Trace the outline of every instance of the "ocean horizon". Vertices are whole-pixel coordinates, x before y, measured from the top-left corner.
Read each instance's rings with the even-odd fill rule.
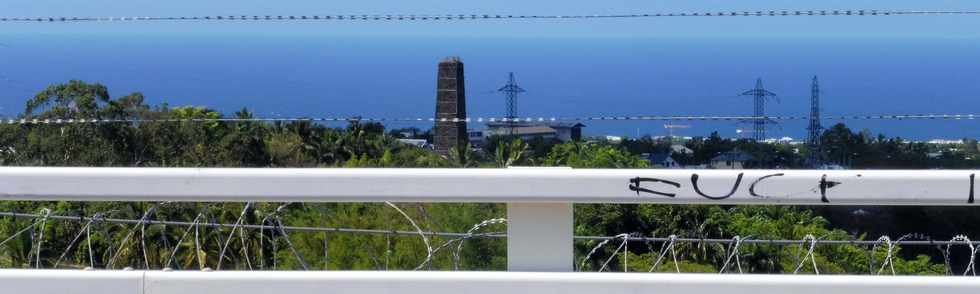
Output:
[[[521,117],[563,117],[653,115],[752,115],[752,98],[738,95],[754,86],[757,78],[762,78],[767,89],[778,94],[780,99],[767,107],[767,116],[808,116],[812,76],[820,76],[822,115],[934,114],[980,114],[980,42],[972,38],[802,38],[796,39],[774,38],[543,38],[333,37],[293,35],[143,35],[131,34],[90,34],[0,35],[0,113],[7,117],[22,113],[25,101],[48,85],[75,79],[105,84],[115,98],[136,91],[144,93],[151,104],[208,106],[228,114],[245,107],[264,117],[431,117],[434,112],[436,63],[446,56],[459,56],[466,65],[467,111],[471,117],[501,117],[505,109],[503,95],[497,92],[512,71],[527,92],[519,97],[518,112]],[[980,120],[845,120],[852,129],[912,139],[980,137]],[[585,135],[667,135],[663,121],[618,121],[614,122],[586,122]],[[725,137],[737,137],[736,129],[751,126],[732,122],[674,121],[692,127],[673,131],[677,136],[704,136],[715,130]],[[797,120],[770,127],[769,137],[805,137],[806,120]],[[396,123],[388,127],[413,126],[428,128],[429,124]],[[823,120],[827,127],[839,121]]]

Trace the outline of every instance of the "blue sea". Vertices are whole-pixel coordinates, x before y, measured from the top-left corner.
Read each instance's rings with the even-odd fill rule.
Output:
[[[49,84],[75,79],[106,84],[114,97],[142,91],[152,103],[207,106],[229,113],[245,106],[264,117],[312,116],[429,117],[434,113],[436,63],[446,56],[459,56],[465,64],[469,116],[503,116],[504,97],[495,91],[506,82],[508,72],[514,72],[520,85],[528,91],[519,97],[520,116],[717,115],[752,115],[751,98],[738,95],[754,86],[756,78],[762,78],[767,89],[778,94],[780,102],[769,103],[768,115],[808,115],[811,77],[818,74],[822,87],[822,112],[829,115],[980,113],[980,40],[971,38],[871,38],[758,38],[602,38],[594,39],[470,38],[436,38],[323,37],[240,35],[188,36],[157,34],[148,37],[134,33],[110,35],[0,35],[0,112],[7,117],[23,112],[25,100]],[[843,121],[855,129],[914,139],[980,137],[980,121],[848,121]],[[665,135],[664,122],[619,122],[587,122],[586,135]],[[724,136],[737,137],[736,128],[750,128],[733,122],[677,121],[692,128],[675,130],[676,135],[695,136],[717,131]],[[771,128],[769,137],[804,137],[806,121],[788,121]],[[839,121],[823,121],[826,126]]]

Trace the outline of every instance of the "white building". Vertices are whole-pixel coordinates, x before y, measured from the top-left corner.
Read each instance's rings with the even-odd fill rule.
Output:
[[[671,145],[671,151],[672,153],[683,154],[694,154],[693,150],[683,145],[677,144]]]
[[[471,146],[476,147],[482,146],[486,142],[486,138],[485,131],[481,130],[469,130],[467,131],[468,135],[468,142],[469,142]]]
[[[397,141],[404,144],[411,145],[422,148],[431,148],[431,145],[424,139],[397,139]]]

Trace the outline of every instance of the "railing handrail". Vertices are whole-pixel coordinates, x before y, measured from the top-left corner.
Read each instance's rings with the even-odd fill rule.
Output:
[[[839,293],[881,293],[904,294],[939,293],[951,294],[974,293],[980,286],[980,280],[973,277],[880,276],[752,275],[678,274],[635,273],[631,274],[591,273],[468,272],[335,271],[325,272],[270,271],[217,271],[211,272],[189,271],[92,271],[70,270],[0,270],[0,281],[8,291],[39,294],[58,293],[140,294],[227,293],[243,294],[264,293],[442,293],[447,291],[486,294],[495,294],[512,292],[531,293],[639,293],[643,292],[704,294],[713,293],[752,293],[757,294],[834,292]]]
[[[209,201],[375,202],[390,201],[414,202],[587,203],[757,204],[801,205],[973,205],[974,170],[711,170],[621,169],[517,168],[488,169],[352,168],[101,168],[79,167],[0,167],[0,197],[7,200],[128,201]]]

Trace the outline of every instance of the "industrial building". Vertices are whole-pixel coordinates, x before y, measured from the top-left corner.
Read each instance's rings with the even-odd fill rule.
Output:
[[[529,140],[539,137],[547,139],[556,139],[563,142],[574,141],[578,141],[582,139],[582,130],[586,125],[576,122],[492,122],[486,124],[487,128],[483,133],[486,138],[494,135],[505,136],[512,135],[525,140]]]

